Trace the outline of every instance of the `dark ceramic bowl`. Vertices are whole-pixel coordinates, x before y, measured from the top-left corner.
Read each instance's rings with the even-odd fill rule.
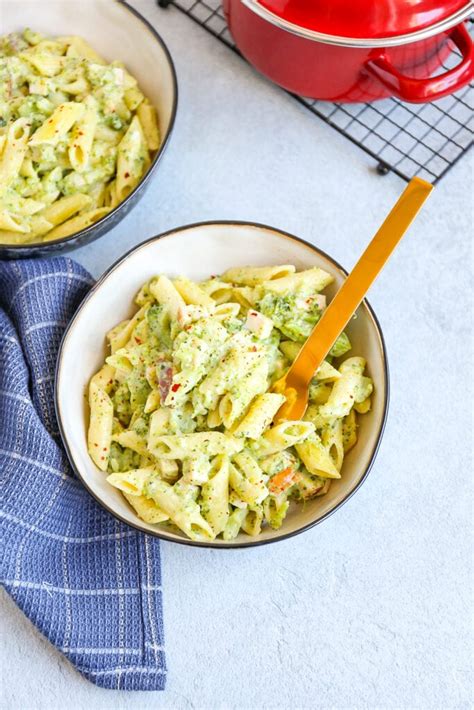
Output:
[[[116,59],[123,61],[127,68],[138,81],[140,86],[157,110],[161,137],[161,146],[155,155],[148,171],[138,185],[129,196],[107,215],[89,227],[67,237],[50,242],[19,245],[0,244],[0,258],[18,258],[46,256],[56,252],[70,250],[86,244],[100,237],[122,220],[143,194],[158,164],[170,137],[176,115],[178,94],[176,74],[173,62],[167,47],[158,33],[137,11],[122,1],[112,0],[106,3],[100,0],[88,0],[86,12],[82,3],[67,3],[62,0],[50,0],[46,3],[39,3],[35,0],[2,0],[2,34],[24,29],[26,23],[33,29],[48,35],[79,35],[109,61]]]

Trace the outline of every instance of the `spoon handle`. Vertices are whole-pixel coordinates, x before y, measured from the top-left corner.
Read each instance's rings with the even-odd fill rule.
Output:
[[[413,178],[408,185],[347,278],[325,311],[297,356],[286,376],[286,382],[296,381],[308,383],[347,324],[394,250],[434,187],[420,178]]]

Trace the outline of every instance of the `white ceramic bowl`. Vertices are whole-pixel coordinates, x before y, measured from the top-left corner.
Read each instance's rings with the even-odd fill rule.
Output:
[[[220,547],[250,546],[279,540],[307,529],[326,518],[346,501],[364,481],[373,463],[381,438],[387,414],[389,385],[385,347],[379,325],[371,308],[365,301],[346,329],[353,346],[352,353],[366,357],[375,388],[372,411],[361,418],[357,445],[347,454],[343,466],[341,480],[333,481],[328,494],[314,499],[305,505],[292,504],[282,527],[277,531],[267,528],[256,539],[241,533],[233,542],[218,540],[207,543],[192,542],[181,533],[146,523],[139,519],[120,492],[107,483],[105,474],[99,471],[88,456],[86,440],[88,415],[85,393],[90,378],[100,367],[106,355],[105,332],[134,312],[133,300],[142,283],[160,272],[172,276],[182,275],[198,280],[223,272],[232,266],[278,264],[291,263],[299,270],[315,266],[323,267],[335,277],[335,282],[326,292],[332,297],[345,278],[345,271],[328,256],[303,240],[267,226],[236,222],[209,222],[182,227],[153,238],[136,247],[108,270],[84,300],[65,333],[59,353],[56,377],[56,410],[61,433],[73,468],[91,494],[116,517],[129,525],[167,540],[193,545]]]
[[[161,145],[155,155],[148,171],[130,195],[106,216],[89,227],[67,237],[50,242],[19,245],[0,245],[0,258],[13,258],[48,255],[52,252],[61,251],[83,245],[103,235],[122,219],[141,196],[165,149],[175,120],[178,93],[175,69],[168,49],[158,33],[134,8],[119,0],[88,0],[84,2],[68,0],[1,0],[0,19],[0,35],[22,30],[27,26],[48,36],[63,35],[78,35],[85,39],[94,49],[108,61],[120,60],[137,80],[142,90],[157,110],[161,139]]]

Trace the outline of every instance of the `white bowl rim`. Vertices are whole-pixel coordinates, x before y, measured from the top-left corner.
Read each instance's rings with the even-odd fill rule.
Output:
[[[70,235],[49,241],[47,246],[52,245],[66,244],[71,241],[89,234],[109,220],[130,201],[138,190],[143,188],[155,171],[162,156],[168,144],[175,122],[178,104],[178,85],[175,65],[170,52],[164,40],[154,27],[140,12],[123,0],[113,0],[130,12],[145,25],[160,45],[163,51],[171,73],[173,90],[173,99],[169,124],[159,147],[147,172],[127,197],[109,212],[96,222],[81,230]],[[36,247],[45,247],[45,242],[22,244],[5,244],[1,246],[19,252],[26,249],[32,250]]]
[[[144,534],[148,534],[168,542],[191,546],[218,549],[238,549],[268,544],[284,540],[307,531],[325,520],[338,510],[352,497],[365,481],[375,461],[383,436],[388,416],[390,395],[389,369],[385,342],[379,321],[367,298],[362,303],[367,309],[373,321],[381,347],[385,385],[383,412],[376,441],[371,452],[368,463],[360,479],[341,501],[319,518],[289,532],[266,539],[253,538],[248,541],[235,543],[229,542],[216,545],[211,541],[196,541],[186,538],[170,537],[165,530],[145,530],[138,524],[131,523],[111,508],[92,490],[74,462],[62,422],[59,400],[58,383],[63,353],[67,345],[68,336],[85,304],[99,291],[103,283],[128,257],[151,243],[173,235],[196,228],[210,226],[246,226],[271,231],[284,237],[303,244],[327,259],[347,278],[348,273],[339,263],[320,248],[303,239],[283,230],[257,222],[238,220],[212,220],[193,223],[174,228],[149,238],[130,249],[109,267],[85,296],[65,330],[60,343],[56,364],[54,384],[54,406],[61,438],[72,469],[91,496],[108,512],[118,520]]]

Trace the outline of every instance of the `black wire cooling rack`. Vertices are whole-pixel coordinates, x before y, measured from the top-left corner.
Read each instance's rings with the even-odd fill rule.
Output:
[[[388,99],[369,104],[334,104],[293,95],[296,100],[362,149],[377,161],[377,170],[381,175],[392,171],[408,182],[415,174],[435,184],[468,151],[473,141],[474,86],[468,86],[455,94],[429,104],[408,104],[395,99]],[[184,13],[233,50],[238,53],[227,27],[220,0],[156,0],[161,7],[172,6]],[[449,69],[458,62],[454,51],[444,66]],[[474,35],[474,25],[471,19],[470,28]]]

